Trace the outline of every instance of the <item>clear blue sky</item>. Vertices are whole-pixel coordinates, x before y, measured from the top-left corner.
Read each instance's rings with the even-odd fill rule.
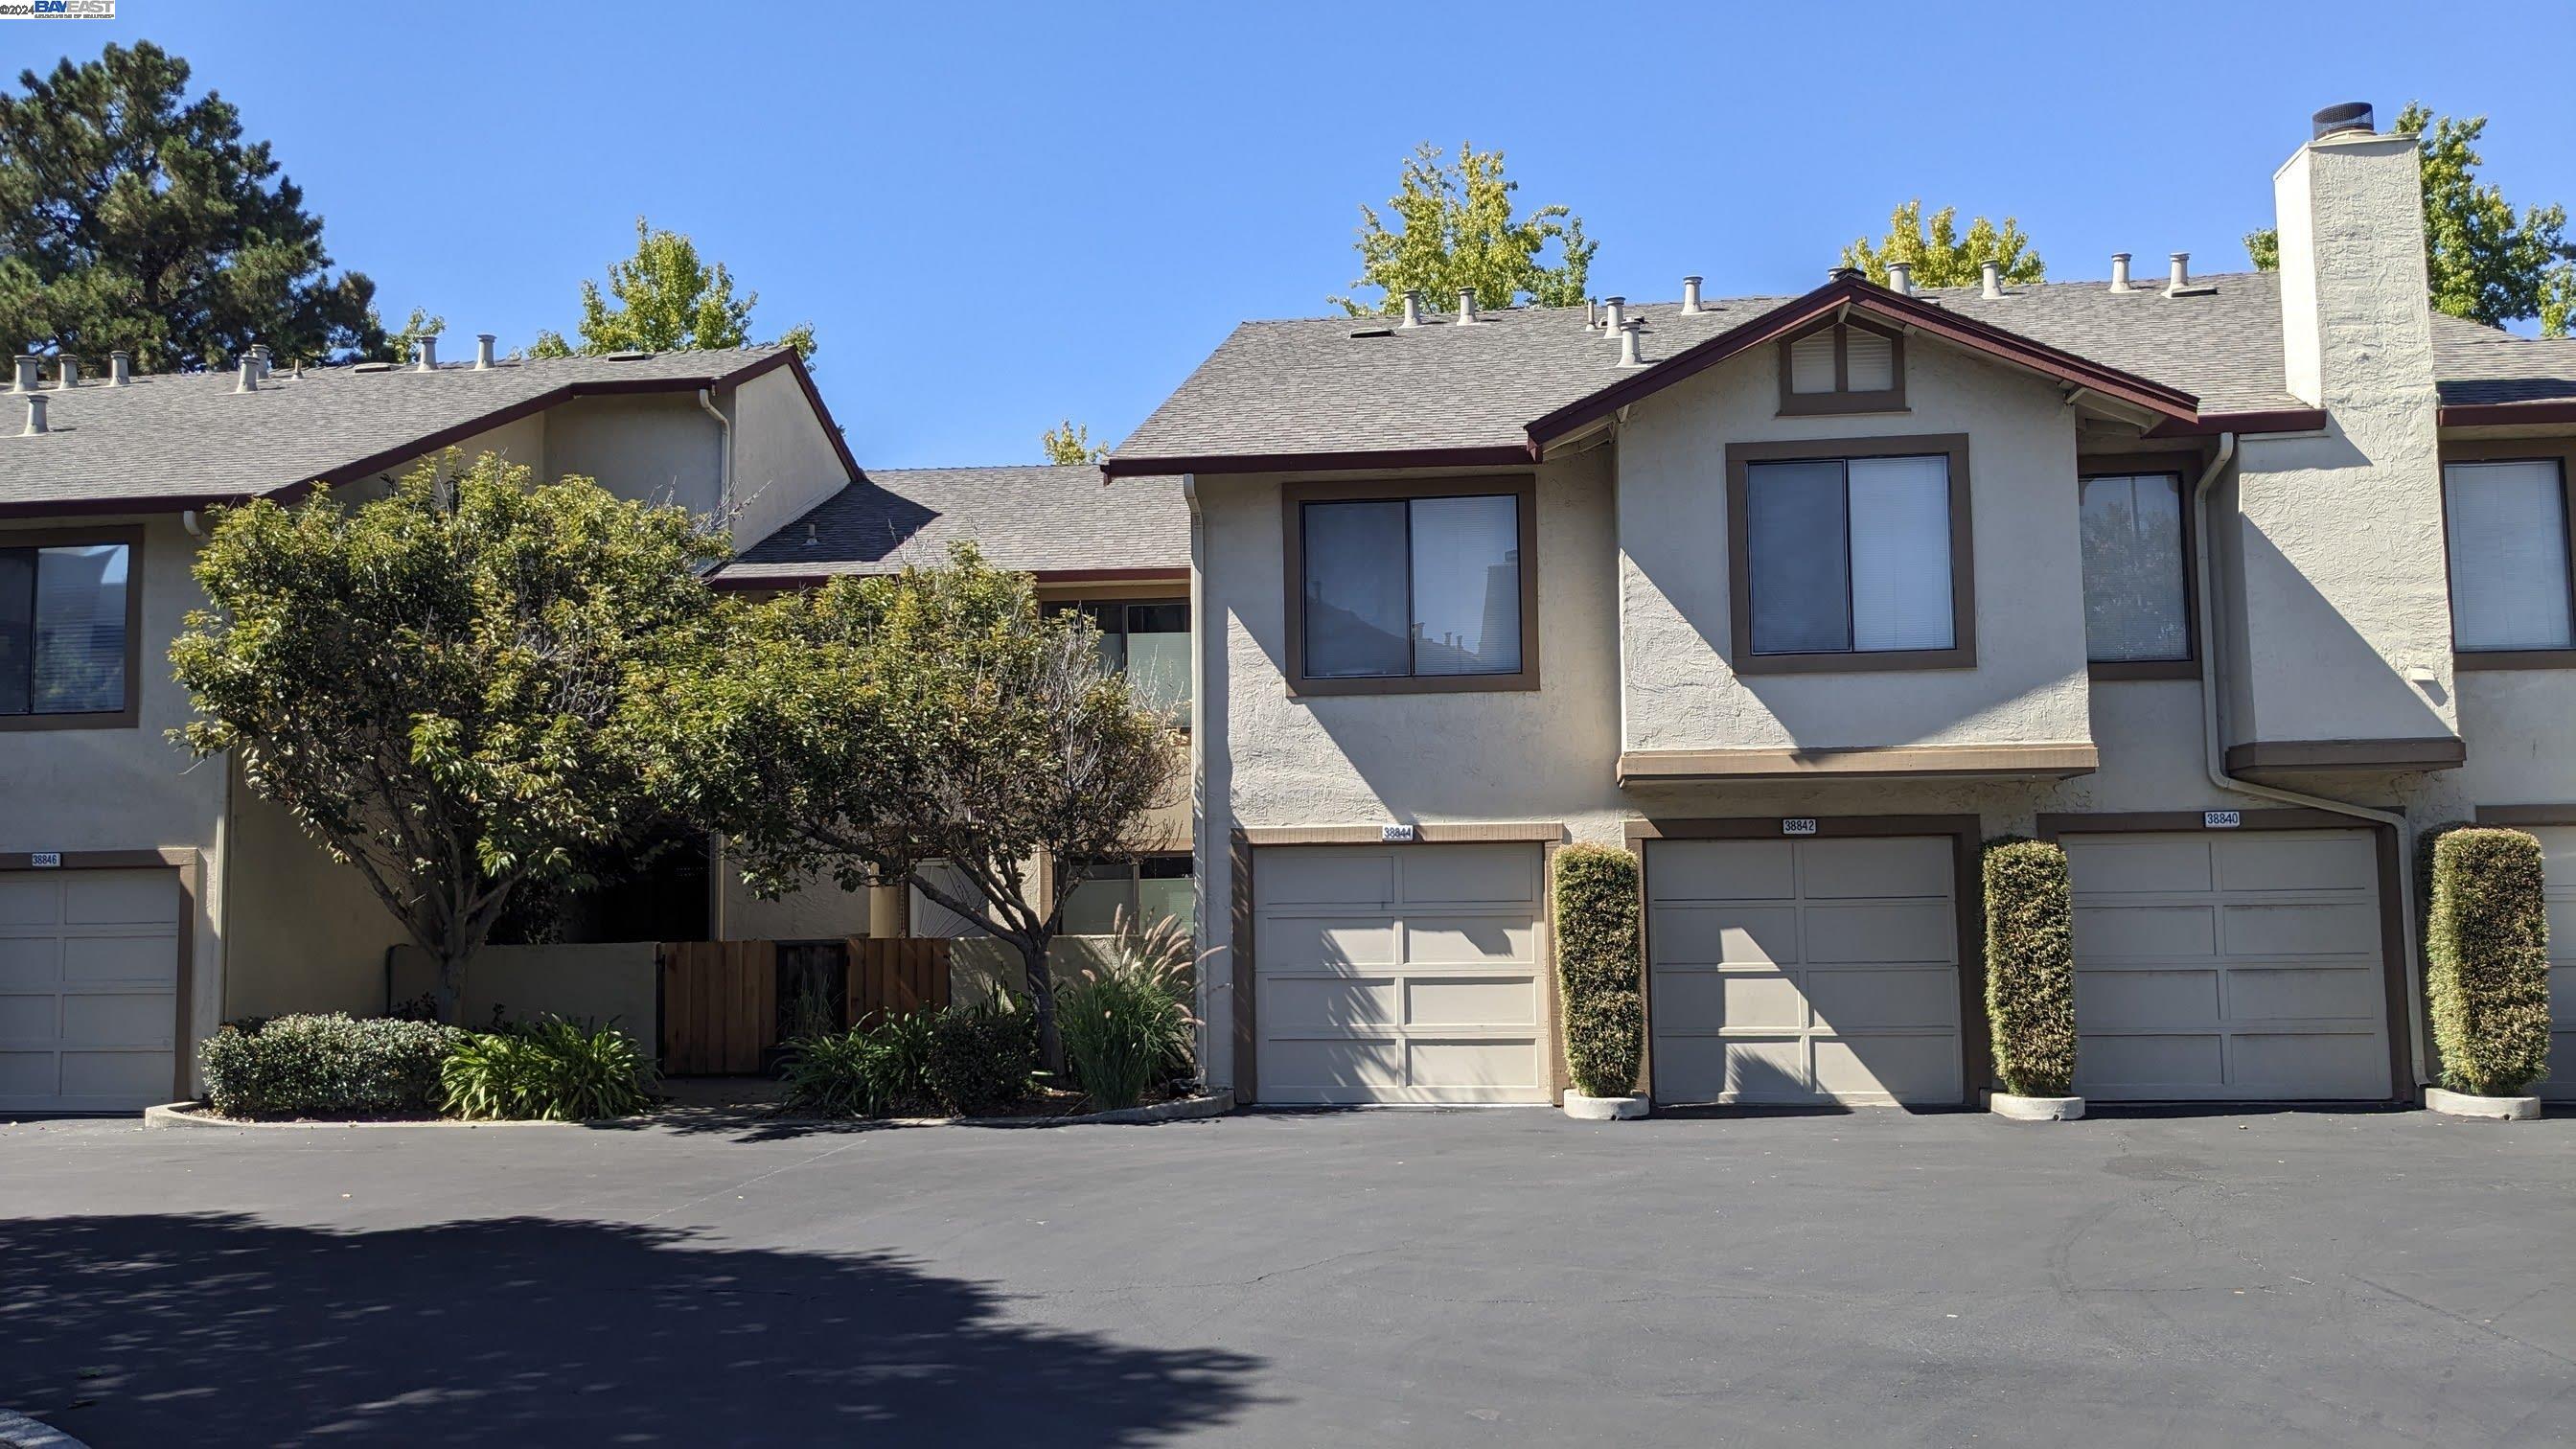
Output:
[[[2020,219],[2058,278],[2102,277],[2116,249],[2154,273],[2170,250],[2190,250],[2200,271],[2242,268],[2241,233],[2270,221],[2269,178],[2319,105],[2349,99],[2491,115],[2487,175],[2517,201],[2576,200],[2576,91],[2564,82],[2576,8],[2516,7],[2505,39],[2443,40],[2426,23],[2486,27],[2474,8],[2364,3],[2122,7],[1969,8],[1709,5],[945,4],[309,4],[275,0],[123,0],[115,23],[6,23],[0,42],[7,73],[138,36],[164,43],[236,104],[305,191],[338,262],[374,276],[389,317],[421,304],[447,317],[451,340],[489,329],[509,348],[574,320],[578,282],[628,250],[635,215],[688,232],[762,297],[756,325],[816,324],[818,381],[863,463],[897,466],[1034,460],[1040,431],[1068,413],[1105,441],[1124,437],[1239,319],[1319,314],[1352,277],[1357,203],[1384,199],[1414,142],[1504,147],[1525,203],[1570,203],[1601,241],[1594,290],[1663,299],[1699,271],[1714,294],[1802,290],[1906,196]]]

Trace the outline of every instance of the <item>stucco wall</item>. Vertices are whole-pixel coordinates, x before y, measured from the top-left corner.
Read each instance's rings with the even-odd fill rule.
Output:
[[[1639,403],[1618,439],[1618,520],[1629,748],[1642,750],[1912,745],[1930,743],[2080,743],[2088,739],[2074,416],[2047,384],[1918,338],[1908,349],[1906,413],[1840,417],[1778,416],[1775,354],[1762,348]],[[1730,664],[1726,448],[1742,442],[1890,437],[1968,433],[1977,666],[1959,669],[1737,675]]]
[[[549,411],[546,429],[544,477],[555,478],[571,473],[595,479],[618,496],[657,503],[672,502],[696,514],[713,516],[719,509],[719,427],[698,406],[694,392],[577,398]]]
[[[2468,747],[2468,764],[2450,776],[2460,800],[2469,805],[2576,804],[2576,672],[2560,670],[2469,671],[2458,676],[2461,720]]]
[[[832,440],[792,373],[783,366],[736,387],[724,404],[735,425],[733,538],[737,549],[750,546],[797,518],[850,481]]]
[[[604,1026],[614,1024],[653,1051],[658,1043],[658,946],[654,942],[486,947],[468,962],[457,1015],[459,1024],[480,1029],[493,1021],[496,1005],[506,1021],[523,1024],[548,1014]],[[413,999],[436,984],[436,961],[418,947],[402,946],[391,952],[392,996],[397,1001]]]

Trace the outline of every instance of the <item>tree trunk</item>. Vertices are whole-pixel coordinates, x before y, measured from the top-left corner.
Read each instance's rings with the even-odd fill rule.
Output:
[[[438,955],[438,976],[432,994],[433,1004],[439,1020],[450,1025],[461,1025],[461,993],[465,958],[442,948]]]
[[[1042,1067],[1061,1082],[1065,1074],[1065,1065],[1056,1009],[1055,990],[1048,959],[1049,937],[1040,936],[1033,942],[1020,942],[1028,989],[1036,1019],[1038,1048]]]

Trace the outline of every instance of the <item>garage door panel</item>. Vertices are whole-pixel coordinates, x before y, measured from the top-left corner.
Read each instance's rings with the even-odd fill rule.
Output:
[[[10,872],[0,874],[0,928],[15,926],[52,926],[61,922],[61,876],[51,874]]]
[[[1802,895],[1811,900],[1859,897],[1948,897],[1954,885],[1954,865],[1948,840],[1907,836],[1903,838],[1815,839],[1798,843]]]
[[[1882,1093],[1890,1100],[1911,1105],[1954,1103],[1961,1099],[1960,1060],[1953,1035],[1886,1035],[1850,1034],[1814,1038],[1814,1071],[1819,1088],[1848,1100],[1865,1100]]]
[[[1395,977],[1291,977],[1265,978],[1260,984],[1257,1006],[1261,1021],[1284,1034],[1337,1032],[1357,1028],[1393,1027],[1397,1020],[1402,985]]]
[[[2234,967],[2229,975],[2229,1013],[2238,1020],[2321,1020],[2344,1019],[2375,1022],[2384,1011],[2384,991],[2380,968],[2374,962],[2357,962],[2343,966]]]
[[[2226,1084],[2224,1038],[2216,1033],[2127,1034],[2109,1035],[2078,1033],[2079,1086],[2099,1091],[2112,1087],[2217,1089]]]
[[[2077,956],[2092,959],[2157,959],[2210,956],[2217,950],[2218,929],[2215,908],[2204,905],[2086,905],[2080,896],[2072,914]]]
[[[1805,997],[1794,978],[1779,972],[1666,970],[1655,979],[1655,1006],[1658,1033],[1753,1028],[1803,1029],[1809,1024]]]
[[[1446,977],[1412,976],[1403,983],[1405,1006],[1402,1023],[1408,1028],[1426,1027],[1494,1026],[1535,1028],[1537,995],[1531,974]]]
[[[142,1098],[164,1098],[173,1086],[171,1059],[166,1051],[66,1051],[61,1056],[61,1090],[65,1097],[93,1106]]]
[[[100,1046],[169,1048],[173,1029],[170,998],[163,994],[73,994],[60,998],[63,1038]]]
[[[2219,973],[2214,969],[2131,969],[2079,971],[2074,984],[2077,1021],[2119,1022],[2124,1028],[2213,1027],[2222,1015]]]
[[[1958,948],[1947,901],[1808,905],[1803,918],[1803,961],[1810,966],[1837,963],[1952,962]]]
[[[142,983],[175,984],[176,963],[173,937],[167,933],[155,936],[70,936],[61,943],[63,980],[70,984]]]
[[[1669,965],[1741,965],[1792,962],[1798,960],[1798,907],[1793,904],[1763,905],[1731,902],[1701,905],[1663,905],[1652,912],[1649,925],[1658,960]]]
[[[1264,1095],[1286,1101],[1284,1094],[1318,1090],[1398,1087],[1404,1084],[1404,1044],[1399,1038],[1280,1039],[1264,1040],[1260,1064]]]
[[[1538,1053],[1530,1040],[1448,1040],[1415,1036],[1407,1039],[1410,1085],[1419,1089],[1535,1092],[1545,1090],[1538,1066]]]
[[[1817,1026],[1845,1034],[1864,1028],[1957,1028],[1959,1012],[1958,982],[1953,971],[1918,969],[1844,969],[1811,971],[1806,978],[1806,994]]]
[[[2251,1095],[2374,1097],[2385,1095],[2387,1063],[2383,1042],[2373,1033],[2334,1035],[2317,1033],[2275,1034],[2239,1032],[2232,1038],[2234,1078]]]
[[[2375,904],[2356,902],[2328,904],[2229,905],[2221,914],[2221,941],[2229,956],[2337,955],[2366,954],[2377,951],[2381,924]]]
[[[1294,915],[1260,920],[1255,933],[1256,960],[1265,969],[1296,970],[1391,966],[1400,959],[1401,944],[1396,926],[1390,920],[1340,917],[1303,917]]]
[[[60,1034],[59,1026],[61,997],[48,993],[43,995],[0,995],[0,1040],[22,1043],[54,1041]]]
[[[2376,873],[2375,849],[2368,837],[2332,832],[2300,833],[2226,837],[2215,841],[2219,889],[2230,891],[2259,891],[2356,890],[2356,882],[2366,885]]]
[[[1807,1042],[1804,1037],[1770,1039],[1716,1038],[1703,1040],[1710,1049],[1681,1081],[1667,1088],[1660,1059],[1656,1066],[1658,1095],[1681,1101],[1728,1100],[1760,1104],[1810,1103],[1817,1100],[1817,1089],[1812,1083]]]
[[[2204,893],[2216,887],[2215,865],[2208,841],[2198,837],[2174,837],[2084,841],[2080,855],[2070,847],[2070,873],[2075,889],[2086,894],[2107,897],[2129,894]]]
[[[1525,914],[1519,918],[1496,916],[1436,916],[1425,918],[1408,915],[1405,921],[1404,961],[1414,965],[1479,964],[1498,959],[1533,961],[1536,949],[1535,923]]]
[[[59,1089],[59,1069],[57,1055],[49,1050],[40,1052],[0,1050],[0,1103],[32,1103],[57,1096]]]
[[[0,938],[0,990],[37,987],[50,989],[61,982],[61,945],[59,937]]]
[[[129,1111],[170,1098],[174,1087],[182,893],[178,872],[170,867],[0,871],[0,1044],[0,1111]]]
[[[1395,899],[1394,861],[1384,854],[1364,856],[1330,851],[1265,853],[1254,876],[1258,900],[1263,906],[1356,905],[1382,906]]]
[[[1672,882],[1669,892],[1659,885],[1656,898],[1663,903],[1702,900],[1780,900],[1796,896],[1792,846],[1786,841],[1657,841],[1653,850]]]
[[[1427,851],[1415,850],[1398,859],[1401,900],[1411,906],[1450,904],[1522,904],[1539,898],[1537,851],[1522,845],[1453,845]]]
[[[176,925],[177,897],[171,875],[156,871],[76,871],[63,874],[63,922],[68,925],[126,925],[139,924]]]

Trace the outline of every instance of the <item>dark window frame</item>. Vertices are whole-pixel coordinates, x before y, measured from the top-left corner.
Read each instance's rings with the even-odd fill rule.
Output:
[[[1540,688],[1536,477],[1533,473],[1448,478],[1287,483],[1282,487],[1285,615],[1285,680],[1290,697],[1306,697],[1406,693],[1473,693],[1525,691]],[[1304,508],[1311,503],[1411,502],[1417,499],[1508,495],[1515,498],[1518,536],[1521,669],[1512,673],[1335,677],[1308,677],[1305,666],[1304,571]],[[1407,596],[1412,590],[1408,549]]]
[[[2562,526],[2566,532],[2571,609],[2576,609],[2576,438],[2542,438],[2445,441],[2440,448],[2440,504],[2447,612],[2452,604],[2448,510],[2449,467],[2460,463],[2551,462],[2559,468]],[[2458,647],[2454,621],[2452,645],[2454,672],[2576,668],[2576,648],[2466,649]]]
[[[1726,450],[1730,663],[1738,675],[1896,671],[1975,668],[1977,662],[1969,435],[1953,433],[1869,438],[1833,438],[1729,444]],[[1954,645],[1945,649],[1756,653],[1752,646],[1749,528],[1750,466],[1757,463],[1848,462],[1858,458],[1946,455],[1948,460],[1951,593]]]
[[[2176,477],[2181,517],[2181,558],[2186,654],[2174,660],[2092,660],[2088,651],[2088,677],[2097,683],[2201,678],[2201,628],[2196,571],[2200,542],[2193,486],[2204,463],[2194,453],[2143,453],[2139,454],[2088,455],[2078,462],[2079,521],[2082,484],[2097,478],[2164,475]],[[2083,565],[2080,531],[2078,543],[2079,572]]]
[[[1909,411],[1906,396],[1906,340],[1904,332],[1847,316],[1825,320],[1781,339],[1777,344],[1779,415],[1802,416]],[[1850,389],[1848,346],[1852,327],[1886,338],[1891,348],[1891,388],[1857,392]],[[1830,392],[1794,392],[1792,350],[1796,343],[1831,328],[1834,335],[1835,385]]]
[[[141,670],[142,611],[145,553],[143,528],[135,526],[78,529],[0,530],[0,549],[79,547],[123,545],[127,550],[124,686],[124,703],[118,710],[63,713],[0,714],[0,733],[62,730],[134,728],[138,725],[143,678]]]

